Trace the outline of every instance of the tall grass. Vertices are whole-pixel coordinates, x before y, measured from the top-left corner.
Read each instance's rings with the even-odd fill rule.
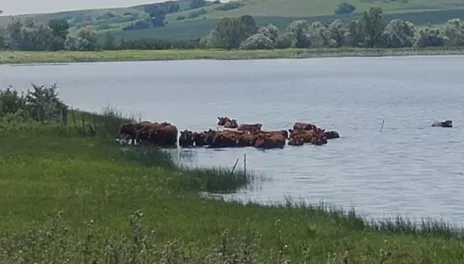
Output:
[[[371,49],[355,48],[298,49],[260,50],[234,50],[230,51],[224,50],[200,49],[192,50],[131,50],[109,51],[87,52],[23,52],[19,51],[9,52],[4,52],[0,51],[0,64],[48,63],[67,62],[90,62],[113,61],[153,61],[176,60],[212,59],[223,60],[244,60],[257,59],[302,58],[325,57],[367,57],[390,56],[438,55],[460,55],[464,54],[463,48],[435,48],[432,47],[428,48]]]

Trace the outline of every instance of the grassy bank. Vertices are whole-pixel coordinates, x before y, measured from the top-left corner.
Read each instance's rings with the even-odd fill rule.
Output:
[[[372,226],[352,212],[346,212],[302,205],[262,206],[254,204],[226,203],[222,201],[202,199],[197,193],[201,191],[227,192],[251,183],[254,178],[245,176],[240,172],[232,173],[222,169],[181,169],[174,163],[171,155],[157,149],[122,147],[112,139],[119,120],[117,114],[107,112],[103,115],[69,113],[68,125],[48,125],[2,120],[0,124],[0,216],[0,263],[40,263],[44,259],[48,263],[285,263],[287,259],[294,263],[460,263],[464,256],[464,244],[459,232],[443,224],[435,222],[424,222],[420,230],[407,222],[401,221],[380,223]],[[87,124],[95,125],[96,135],[80,128],[80,122],[74,123],[72,119],[83,120]]]
[[[424,55],[453,55],[464,54],[464,48],[446,49],[435,49],[431,48],[423,49],[365,49],[348,48],[344,49],[295,49],[273,50],[261,50],[257,51],[237,50],[230,51],[220,50],[133,50],[110,51],[88,52],[69,52],[65,51],[55,52],[40,52],[0,51],[0,64],[52,63],[85,62],[114,61],[144,61],[167,60],[209,59],[228,60],[263,59],[292,58],[329,57],[381,56],[401,56]]]

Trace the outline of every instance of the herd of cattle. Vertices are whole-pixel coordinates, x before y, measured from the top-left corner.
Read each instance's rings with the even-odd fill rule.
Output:
[[[293,146],[300,146],[309,143],[315,145],[320,145],[327,144],[328,139],[340,138],[338,132],[334,131],[326,131],[313,124],[298,122],[294,124],[293,129],[274,131],[262,131],[262,124],[242,124],[238,125],[237,120],[226,117],[218,117],[218,121],[217,125],[226,128],[222,131],[209,129],[208,131],[198,132],[189,131],[189,130],[180,131],[180,137],[177,127],[168,122],[159,123],[146,121],[138,123],[132,122],[121,125],[120,130],[120,138],[129,140],[134,144],[150,144],[162,147],[174,147],[178,145],[181,147],[204,147],[217,148],[240,147],[246,147],[250,146],[262,149],[282,148],[287,144]]]

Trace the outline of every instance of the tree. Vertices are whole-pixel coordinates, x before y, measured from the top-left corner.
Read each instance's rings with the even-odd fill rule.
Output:
[[[48,25],[51,29],[53,34],[53,38],[50,44],[50,49],[53,50],[61,50],[65,48],[65,42],[68,34],[69,26],[67,20],[63,19],[53,19],[48,22]]]
[[[274,44],[278,42],[279,38],[279,30],[276,26],[272,24],[269,24],[260,28],[259,27],[258,33],[260,33],[262,34],[271,40]]]
[[[0,28],[0,50],[2,50],[6,48],[5,37],[5,33],[6,35],[5,31],[7,30]]]
[[[7,27],[6,32],[6,44],[10,49],[17,50],[37,51],[42,50],[48,50],[53,36],[53,32],[49,26],[44,24],[38,25],[31,19],[24,20],[24,22],[18,19],[13,19]]]
[[[343,14],[349,14],[355,11],[356,9],[354,5],[344,2],[338,5],[337,6],[334,11],[334,14],[338,15]]]
[[[310,44],[309,23],[305,20],[296,20],[289,24],[290,25],[286,28],[289,34],[289,38],[290,38],[292,42],[292,46],[298,48],[309,48]]]
[[[331,37],[334,41],[334,46],[336,47],[340,47],[346,44],[346,37],[348,33],[348,29],[344,23],[341,20],[337,19],[328,25],[328,29],[331,33]]]
[[[308,30],[309,34],[309,38],[311,47],[319,48],[324,47],[331,47],[336,46],[336,41],[332,39],[332,35],[330,30],[325,27],[321,22],[315,21],[317,22],[314,22],[310,25]]]
[[[433,27],[429,25],[428,27],[422,28],[415,33],[413,47],[426,47],[431,46],[435,47],[442,46],[444,45],[445,39],[443,32],[439,29],[437,28],[433,28]]]
[[[385,28],[383,35],[384,40],[387,48],[392,48],[411,47],[414,42],[415,26],[411,22],[403,20],[397,19],[393,19],[395,20],[390,21]]]
[[[88,26],[87,27],[81,28],[77,33],[75,36],[69,35],[68,36],[66,40],[65,46],[67,50],[84,51],[93,51],[98,49],[98,41],[97,34],[94,29]]]
[[[379,47],[383,45],[382,39],[382,35],[385,28],[385,24],[382,17],[382,13],[383,13],[382,9],[377,7],[369,8],[369,10],[364,12],[362,17],[360,20],[360,24],[364,35],[365,41],[365,45],[370,48]]]
[[[362,25],[360,21],[361,20],[354,20],[347,23],[347,31],[345,34],[345,44],[348,46],[357,47],[361,47],[365,46],[365,42],[366,40]]]
[[[239,48],[241,42],[245,40],[256,33],[258,29],[253,18],[248,15],[242,15],[244,16],[229,18],[231,17],[222,18],[218,23],[215,28],[210,34],[208,38],[208,42],[211,47],[220,48],[232,49]]]
[[[258,33],[251,36],[244,41],[240,44],[240,49],[253,50],[273,49],[274,43],[269,37],[262,33]]]
[[[104,39],[102,48],[106,50],[114,50],[116,48],[115,41],[115,37],[113,33],[111,32],[106,32],[104,36]]]
[[[447,21],[443,28],[443,33],[445,37],[445,44],[448,46],[463,46],[464,44],[464,22],[459,19],[452,19]]]

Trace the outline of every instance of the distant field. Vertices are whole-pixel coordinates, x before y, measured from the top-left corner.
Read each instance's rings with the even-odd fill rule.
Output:
[[[296,17],[305,17],[325,15],[329,15],[334,14],[335,7],[342,2],[346,2],[355,6],[357,12],[362,12],[373,6],[381,7],[386,13],[420,11],[449,9],[460,8],[464,8],[464,1],[460,0],[444,0],[440,1],[432,0],[350,0],[343,1],[339,0],[252,0],[244,0],[239,2],[243,3],[244,7],[228,11],[216,11],[212,6],[204,9],[210,12],[207,15],[208,18],[220,18],[226,16],[235,16],[243,14],[249,14],[255,16],[273,16]]]
[[[214,28],[219,19],[198,19],[194,20],[188,20],[183,22],[171,23],[163,28],[152,28],[144,30],[139,30],[119,33],[126,39],[137,39],[143,37],[151,37],[175,39],[193,39],[205,36]],[[436,24],[442,24],[448,20],[454,18],[464,18],[464,9],[458,9],[454,10],[428,11],[420,12],[398,13],[392,13],[384,15],[385,20],[400,19],[408,20],[417,25]],[[314,21],[329,22],[338,19],[347,20],[359,18],[361,14],[346,15],[333,15],[306,17],[278,17],[280,16],[270,17],[258,16],[254,17],[258,26],[262,26],[271,23],[282,29],[283,29],[295,19],[306,19],[310,21]]]
[[[71,31],[86,25],[92,25],[100,32],[113,31],[127,39],[136,39],[141,37],[150,38],[189,39],[202,37],[210,32],[221,17],[236,16],[247,14],[254,16],[256,21],[259,26],[271,23],[282,29],[295,19],[306,19],[313,21],[329,22],[338,19],[344,20],[357,18],[364,11],[373,6],[381,7],[384,11],[386,20],[397,18],[408,20],[418,25],[433,24],[441,24],[452,18],[464,18],[464,0],[444,0],[439,2],[435,0],[345,0],[357,8],[352,15],[334,15],[334,10],[343,0],[247,0],[239,1],[243,6],[227,11],[218,10],[222,5],[214,5],[190,10],[189,4],[191,0],[179,0],[180,12],[168,14],[166,18],[168,23],[164,28],[152,28],[122,32],[123,27],[141,20],[148,18],[148,14],[144,12],[144,5],[125,8],[118,8],[71,11],[47,14],[34,15],[35,20],[42,23],[52,19],[67,19],[72,25]],[[12,17],[0,17],[0,27],[5,27]],[[196,18],[190,18],[192,14],[200,11]],[[19,18],[24,18],[28,15],[23,15]]]

